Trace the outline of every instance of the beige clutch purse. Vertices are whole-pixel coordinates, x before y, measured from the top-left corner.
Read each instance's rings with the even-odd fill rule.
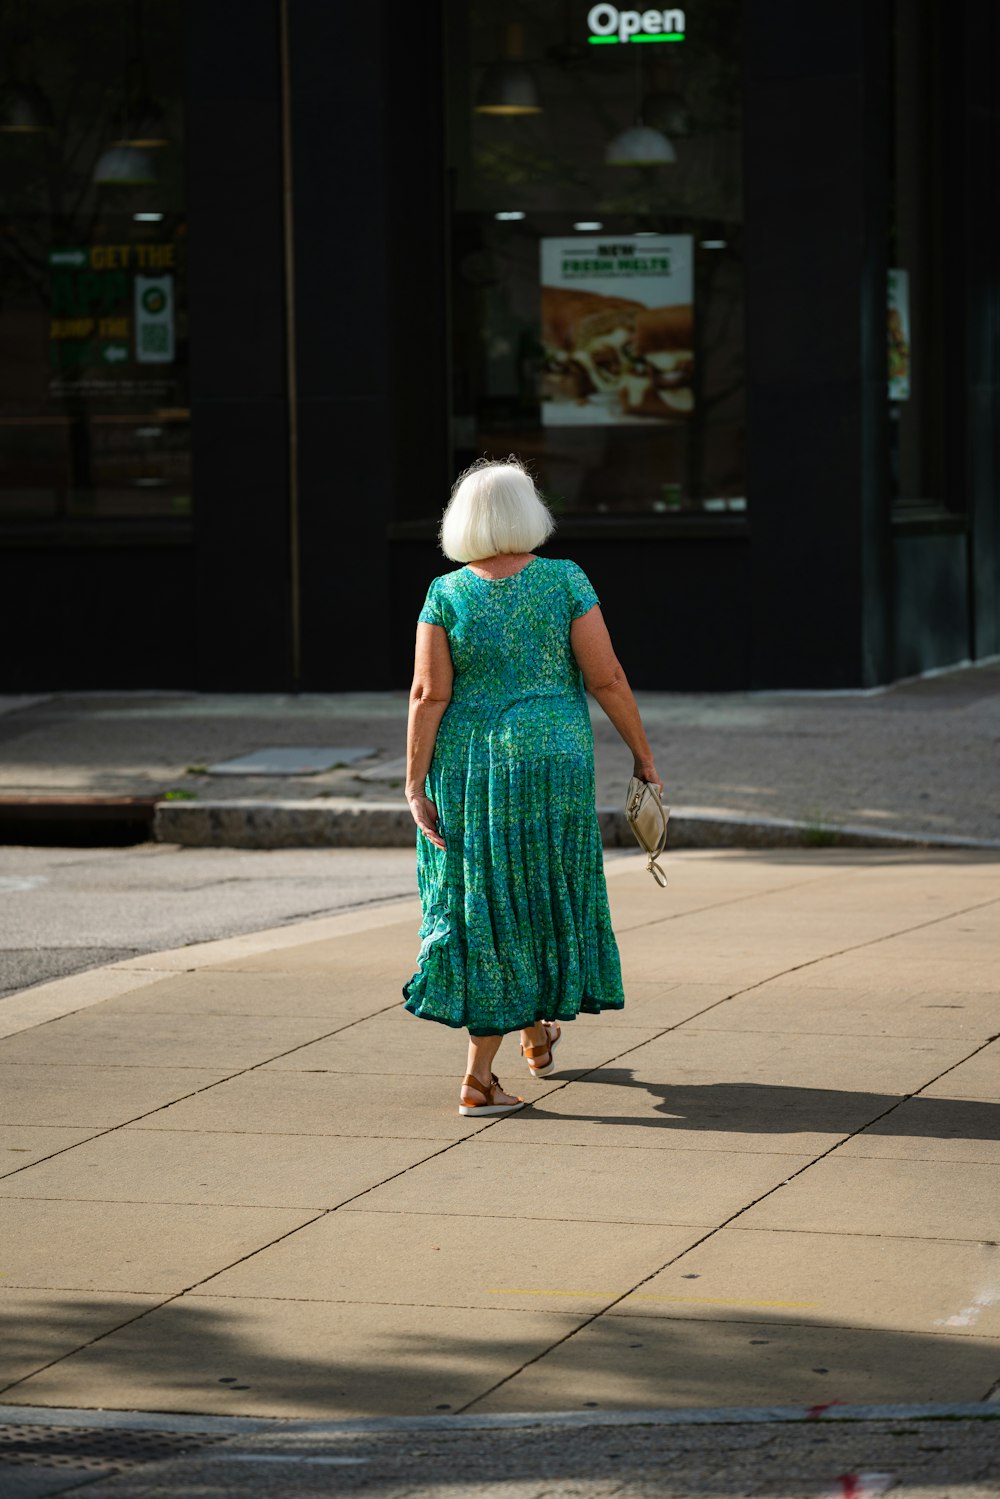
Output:
[[[625,809],[628,822],[640,846],[647,856],[646,868],[661,887],[666,886],[667,878],[657,861],[666,845],[670,809],[662,804],[659,787],[633,776],[629,783]]]

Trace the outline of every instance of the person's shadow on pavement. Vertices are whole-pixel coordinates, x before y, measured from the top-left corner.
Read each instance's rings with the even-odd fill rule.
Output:
[[[851,1134],[869,1125],[872,1133],[924,1138],[1000,1141],[1000,1103],[970,1099],[826,1089],[781,1084],[653,1082],[636,1076],[630,1068],[607,1067],[567,1078],[577,1089],[604,1086],[628,1091],[629,1104],[620,1110],[583,1112],[577,1107],[559,1108],[562,1100],[579,1102],[579,1091],[567,1097],[562,1089],[542,1097],[525,1117],[642,1128],[761,1134],[821,1133]],[[631,1101],[637,1090],[648,1096],[648,1102],[637,1110]]]

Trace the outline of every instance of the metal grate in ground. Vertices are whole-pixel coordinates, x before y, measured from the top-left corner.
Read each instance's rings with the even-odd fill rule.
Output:
[[[146,1464],[195,1452],[227,1440],[226,1436],[150,1431],[21,1424],[0,1424],[0,1468],[23,1467],[72,1470],[79,1473],[112,1475]]]

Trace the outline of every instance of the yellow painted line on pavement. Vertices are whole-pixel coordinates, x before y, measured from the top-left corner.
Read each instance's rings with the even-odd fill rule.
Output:
[[[649,1301],[667,1303],[738,1307],[759,1307],[781,1309],[817,1309],[820,1304],[808,1302],[784,1300],[753,1300],[630,1293],[628,1299],[634,1301]],[[611,1300],[626,1294],[621,1291],[595,1291],[524,1288],[487,1288],[489,1294]]]

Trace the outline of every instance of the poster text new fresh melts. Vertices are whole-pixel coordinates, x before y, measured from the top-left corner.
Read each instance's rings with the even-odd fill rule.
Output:
[[[684,41],[686,19],[684,10],[677,8],[669,10],[619,10],[613,5],[604,3],[593,6],[588,15],[589,41],[593,44],[611,44],[635,42],[655,43]]]

